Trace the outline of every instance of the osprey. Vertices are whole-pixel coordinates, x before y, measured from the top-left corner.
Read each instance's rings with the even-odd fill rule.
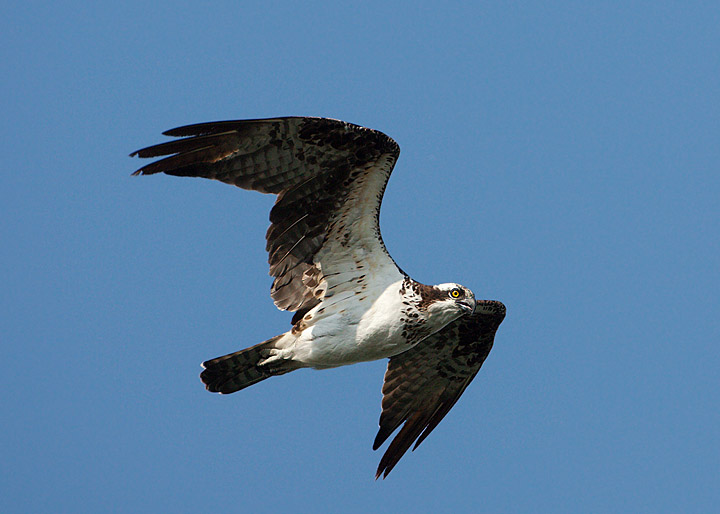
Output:
[[[449,283],[431,286],[414,281],[396,265],[384,246],[379,227],[379,213],[384,190],[400,151],[396,142],[383,133],[338,120],[306,117],[288,117],[269,119],[212,122],[185,126],[166,131],[164,135],[182,138],[139,150],[130,155],[145,158],[168,156],[144,166],[134,173],[148,175],[162,172],[169,175],[211,178],[246,189],[277,195],[266,237],[272,283],[271,296],[278,308],[295,312],[290,330],[244,350],[203,362],[201,378],[209,392],[233,393],[268,378],[304,368],[322,369],[386,358],[390,358],[384,379],[380,427],[372,449],[380,447],[399,426],[403,425],[380,461],[376,476],[385,478],[414,441],[415,449],[440,422],[473,379],[491,349],[496,331],[505,316],[505,306],[498,301],[476,300],[472,292],[461,284]]]

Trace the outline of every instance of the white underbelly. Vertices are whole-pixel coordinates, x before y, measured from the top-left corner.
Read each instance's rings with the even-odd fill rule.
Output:
[[[394,283],[373,302],[364,304],[351,299],[345,302],[345,308],[339,305],[337,310],[331,315],[324,316],[313,325],[305,330],[296,341],[292,353],[292,358],[313,367],[322,368],[340,366],[360,362],[382,359],[401,353],[411,348],[403,335],[403,327],[400,314],[401,303],[398,288]]]

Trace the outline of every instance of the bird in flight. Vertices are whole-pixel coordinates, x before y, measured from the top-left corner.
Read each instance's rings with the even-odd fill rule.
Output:
[[[278,308],[294,312],[290,330],[249,348],[204,362],[201,377],[208,391],[230,394],[266,379],[302,368],[324,369],[389,357],[382,390],[383,398],[378,432],[372,448],[376,450],[401,426],[380,461],[375,478],[385,478],[414,442],[416,449],[453,406],[480,369],[493,344],[495,333],[505,316],[506,308],[500,301],[477,300],[471,290],[454,282],[428,286],[411,279],[391,258],[380,235],[379,214],[385,186],[400,153],[396,141],[381,132],[333,119],[309,117],[285,117],[269,119],[212,122],[185,126],[166,131],[164,135],[181,138],[135,151],[130,155],[145,158],[164,157],[139,168],[134,175],[162,174],[209,178],[246,189],[277,195],[266,237],[272,283],[271,296]]]

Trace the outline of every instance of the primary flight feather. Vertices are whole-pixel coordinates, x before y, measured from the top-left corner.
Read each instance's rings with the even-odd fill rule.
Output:
[[[270,377],[306,367],[321,369],[390,357],[385,376],[380,427],[374,445],[375,450],[402,424],[382,458],[375,477],[386,476],[414,442],[416,448],[444,417],[480,369],[493,344],[495,333],[506,313],[502,302],[476,300],[469,288],[453,283],[430,286],[414,281],[394,263],[383,243],[379,227],[379,212],[385,187],[400,152],[396,142],[381,132],[327,118],[289,117],[269,119],[213,122],[184,126],[163,133],[182,138],[135,151],[131,156],[163,158],[140,168],[134,174],[164,174],[214,179],[246,189],[277,195],[266,237],[272,283],[271,296],[278,308],[294,312],[291,330],[252,347],[204,362],[201,378],[210,392],[232,393]]]

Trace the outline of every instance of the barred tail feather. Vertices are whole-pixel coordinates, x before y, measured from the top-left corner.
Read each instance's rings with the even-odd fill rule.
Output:
[[[298,362],[287,360],[274,360],[265,364],[258,364],[273,355],[272,350],[276,348],[275,343],[284,335],[282,334],[254,346],[234,353],[203,362],[204,369],[200,376],[208,391],[224,394],[229,394],[243,389],[268,378],[272,376],[284,374],[302,367]]]

